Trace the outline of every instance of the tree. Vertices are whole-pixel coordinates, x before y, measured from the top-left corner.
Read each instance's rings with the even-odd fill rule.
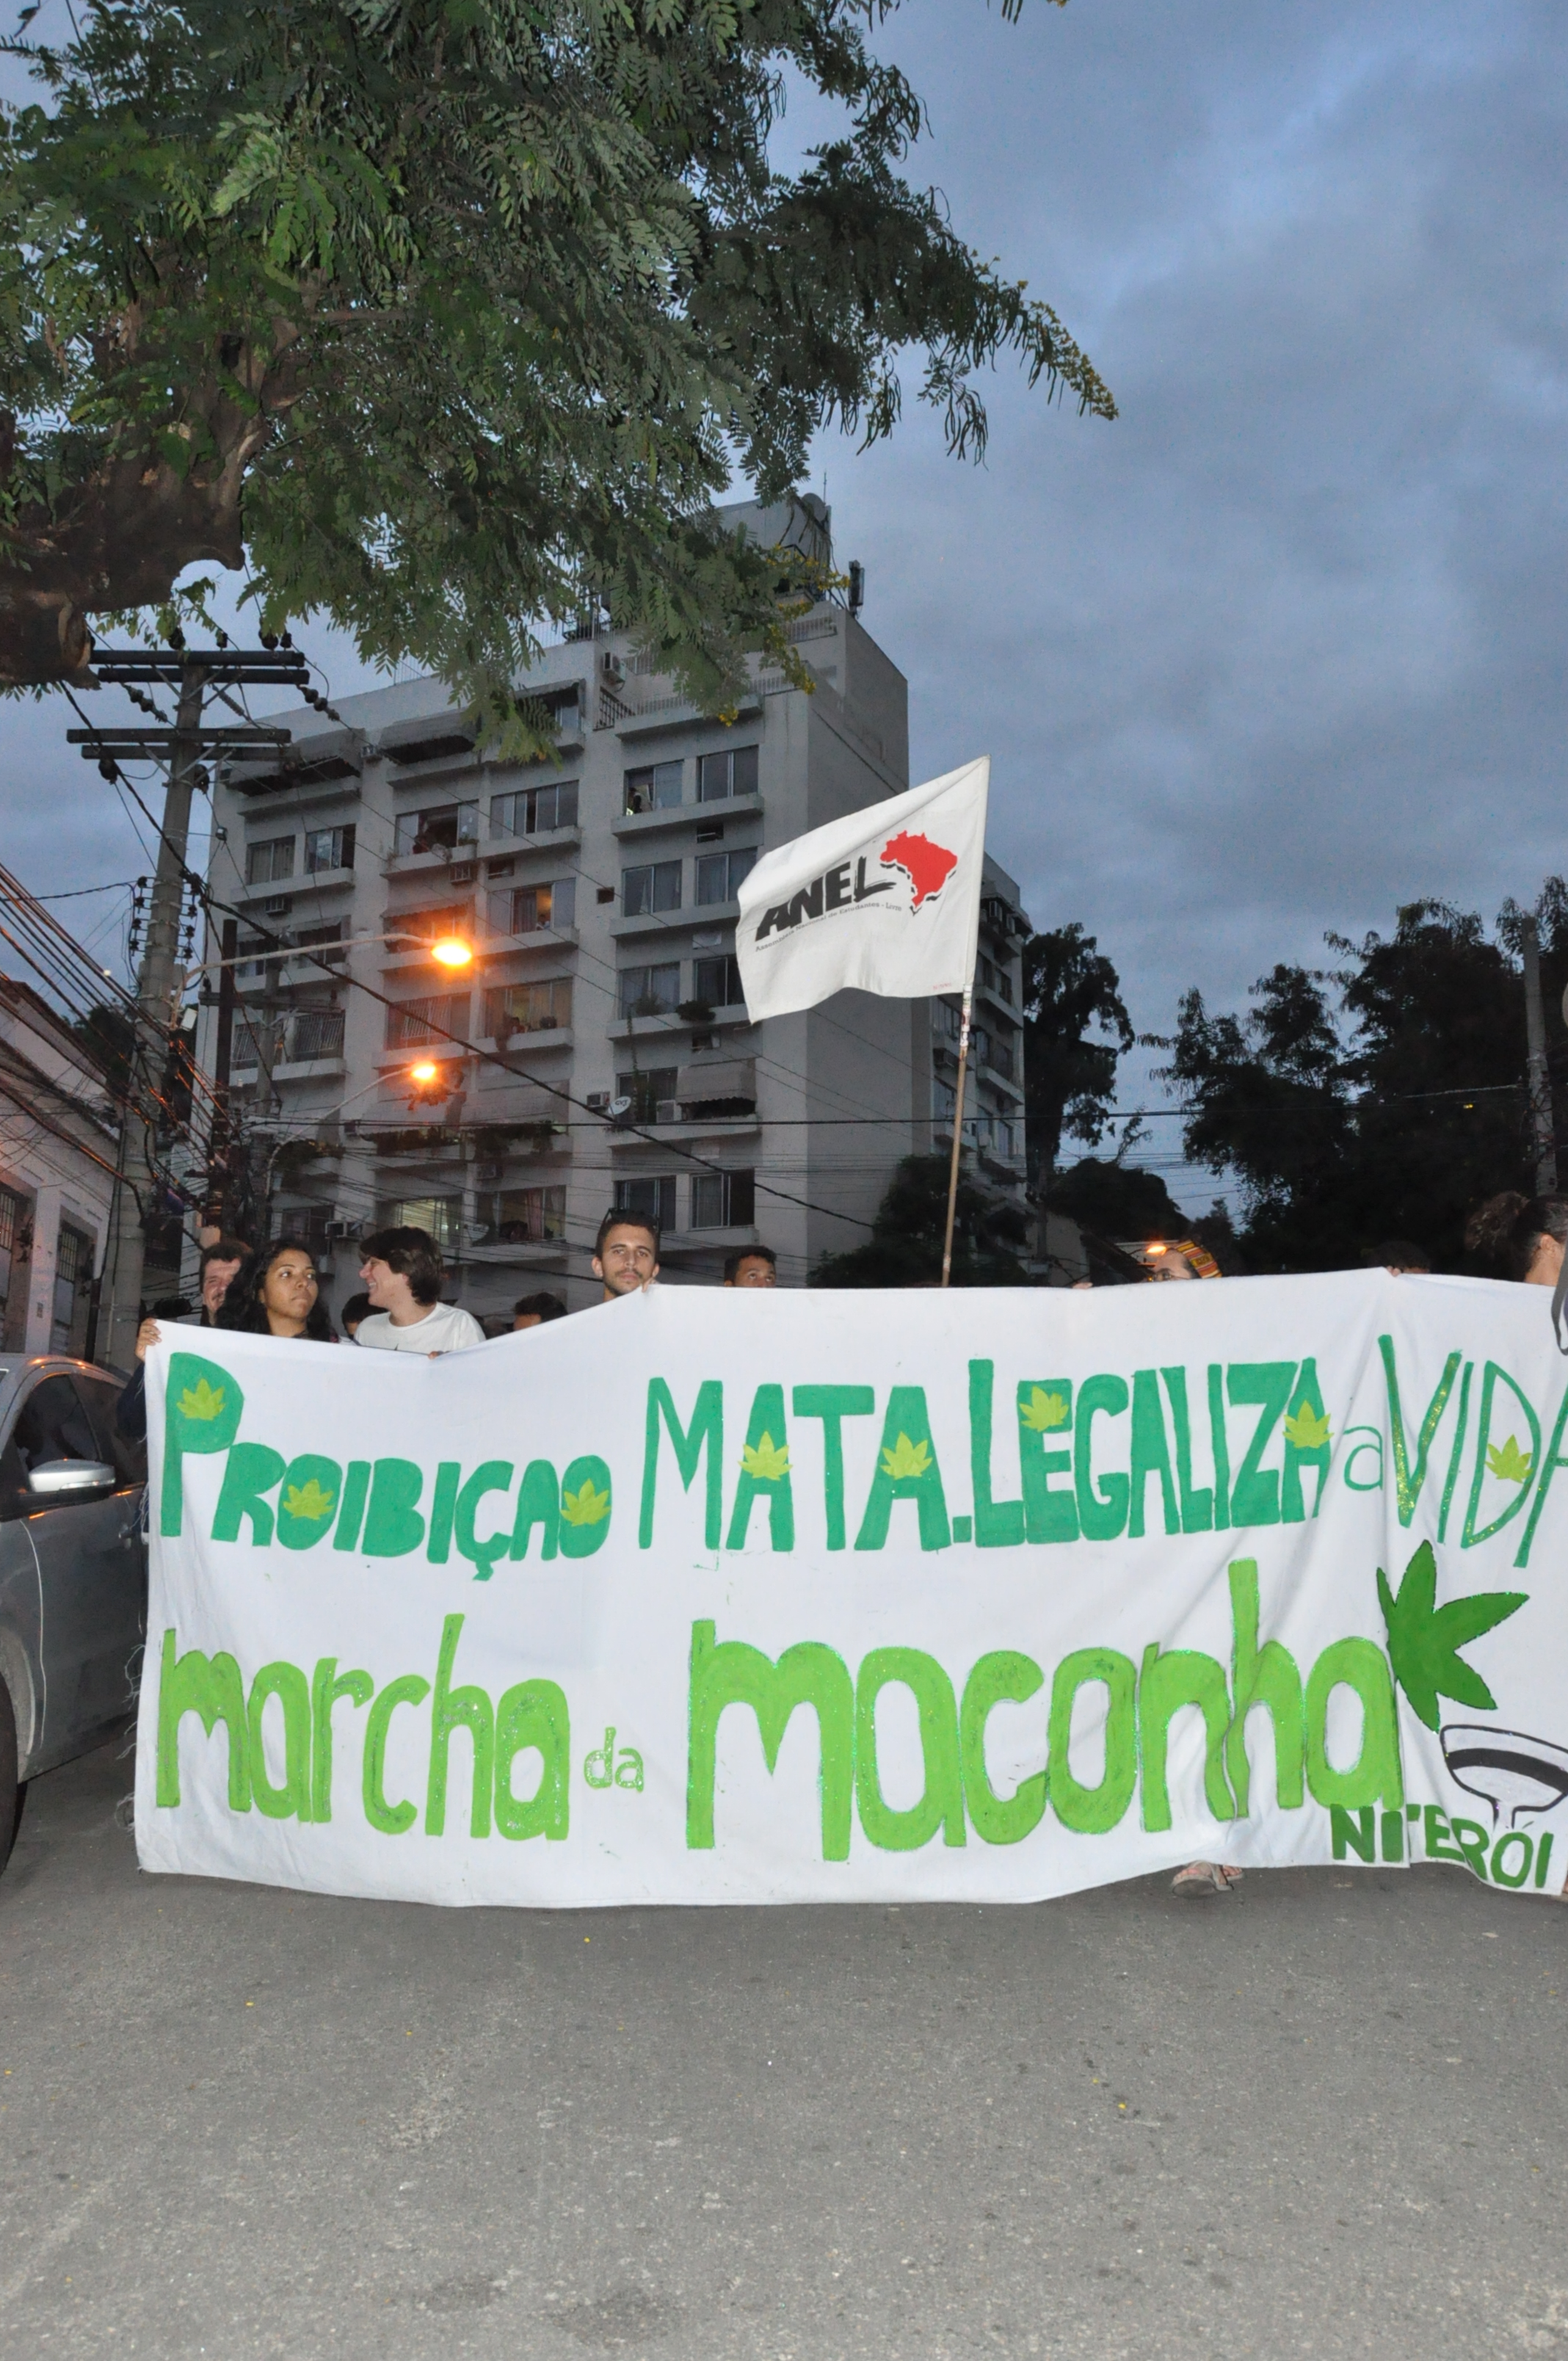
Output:
[[[1030,1183],[1048,1179],[1058,1161],[1063,1131],[1092,1148],[1102,1139],[1109,1114],[1118,1060],[1134,1045],[1135,1034],[1120,993],[1119,976],[1112,962],[1077,921],[1031,937],[1023,952],[1026,1148]]]
[[[987,428],[974,378],[1003,353],[1104,418],[1112,399],[1054,313],[992,272],[949,226],[940,197],[900,177],[924,117],[916,92],[866,46],[889,0],[86,0],[64,48],[17,38],[47,102],[0,115],[0,682],[36,685],[82,672],[90,616],[163,601],[186,566],[248,566],[264,628],[317,608],[354,632],[368,659],[421,662],[526,738],[510,687],[544,622],[567,623],[601,602],[711,709],[723,709],[748,645],[795,661],[779,626],[780,558],[719,533],[711,509],[736,463],[769,501],[799,478],[814,432],[830,419],[875,441],[898,419],[900,349],[924,353],[920,396],[943,412],[950,450],[978,456]],[[770,168],[767,139],[788,75],[844,106],[847,129],[792,175]]]
[[[823,1257],[810,1278],[813,1287],[861,1288],[929,1286],[940,1279],[949,1170],[948,1155],[905,1157],[900,1164],[873,1220],[872,1236],[861,1246]],[[1029,1283],[1016,1250],[1026,1241],[1026,1219],[1017,1207],[992,1200],[960,1174],[956,1201],[951,1284],[955,1286],[1011,1286]]]
[[[1506,941],[1490,940],[1478,916],[1428,899],[1400,907],[1392,937],[1325,938],[1348,965],[1327,974],[1281,963],[1252,988],[1255,1007],[1247,1016],[1211,1016],[1196,990],[1180,1000],[1176,1035],[1156,1042],[1174,1053],[1162,1073],[1187,1095],[1186,1152],[1193,1161],[1243,1177],[1249,1204],[1243,1242],[1255,1268],[1311,1269],[1358,1264],[1387,1237],[1411,1238],[1448,1268],[1466,1268],[1463,1236],[1467,1213],[1498,1189],[1531,1186],[1525,1126],[1525,1033],[1521,974]]]

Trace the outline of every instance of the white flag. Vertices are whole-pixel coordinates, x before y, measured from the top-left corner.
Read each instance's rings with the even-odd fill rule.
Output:
[[[862,808],[765,853],[741,886],[736,947],[746,1005],[754,1020],[812,1006],[841,989],[856,988],[886,996],[911,997],[968,989],[975,968],[990,762],[984,756],[895,798]]]

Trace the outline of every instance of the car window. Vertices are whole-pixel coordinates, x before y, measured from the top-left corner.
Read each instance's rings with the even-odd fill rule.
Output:
[[[71,1377],[59,1375],[46,1378],[35,1387],[21,1407],[13,1433],[24,1470],[28,1471],[42,1464],[71,1459],[112,1459],[112,1454],[103,1451],[87,1410]]]
[[[25,1399],[0,1453],[0,1522],[37,1513],[43,1503],[27,1488],[29,1470],[49,1461],[87,1459],[115,1465],[122,1485],[140,1479],[128,1465],[126,1446],[115,1450],[112,1433],[100,1432],[105,1420],[112,1422],[115,1389],[107,1380],[77,1379],[60,1373],[42,1379]]]
[[[95,1457],[115,1467],[122,1485],[145,1481],[145,1446],[129,1441],[118,1433],[115,1420],[116,1406],[122,1388],[111,1378],[75,1374],[71,1380],[81,1397],[95,1440]]]

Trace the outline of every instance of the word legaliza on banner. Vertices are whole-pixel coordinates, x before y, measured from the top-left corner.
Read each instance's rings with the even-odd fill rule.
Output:
[[[445,1903],[1037,1897],[1208,1856],[1246,1863],[1460,1861],[1499,1888],[1546,1894],[1563,1884],[1568,1755],[1552,1673],[1567,1609],[1530,1568],[1560,1542],[1568,1392],[1539,1302],[1487,1283],[1354,1275],[1178,1290],[745,1296],[656,1290],[434,1363],[234,1335],[203,1355],[157,1348],[148,1382],[157,1512],[137,1775],[137,1838],[144,1866]]]

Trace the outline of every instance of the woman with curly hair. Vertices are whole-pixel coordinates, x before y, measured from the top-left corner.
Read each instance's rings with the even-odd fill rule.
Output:
[[[336,1341],[321,1298],[319,1276],[309,1250],[295,1243],[279,1242],[257,1257],[237,1290],[232,1289],[220,1312],[220,1325],[229,1330],[325,1342]]]
[[[1568,1243],[1568,1196],[1551,1194],[1527,1199],[1519,1191],[1503,1191],[1487,1201],[1469,1218],[1464,1235],[1466,1248],[1502,1267],[1511,1280],[1555,1289],[1563,1268],[1565,1246]]]

